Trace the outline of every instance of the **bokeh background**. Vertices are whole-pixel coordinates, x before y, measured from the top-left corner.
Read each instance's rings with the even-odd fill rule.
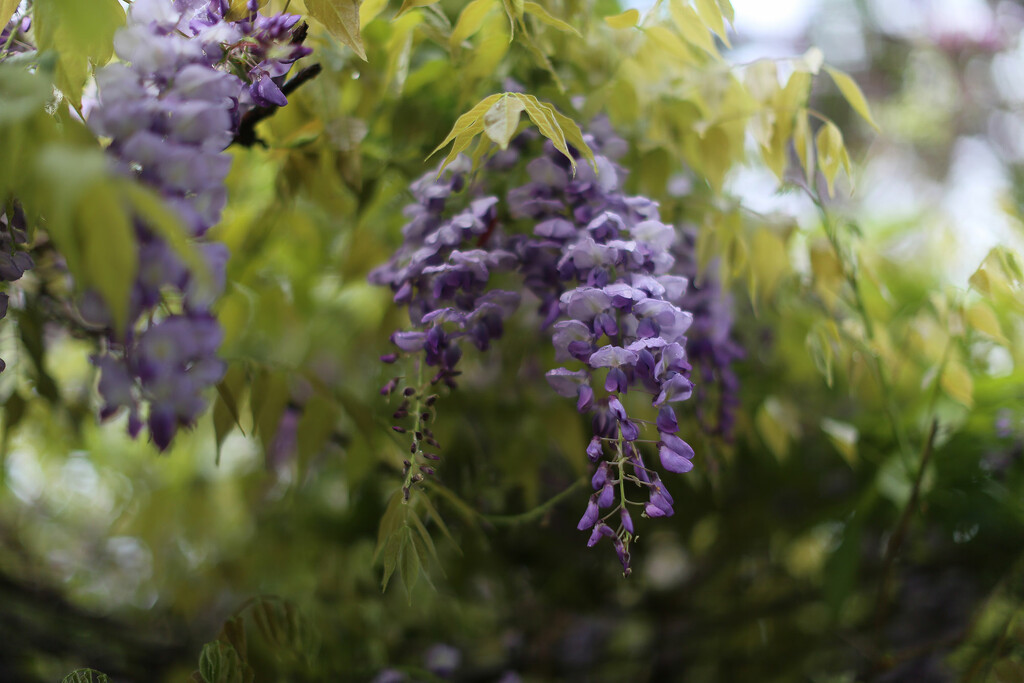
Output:
[[[253,437],[247,418],[225,437],[208,417],[164,455],[126,437],[122,420],[96,426],[91,346],[25,313],[18,333],[0,332],[7,369],[0,390],[52,378],[55,400],[6,406],[0,491],[0,680],[55,681],[76,667],[93,667],[120,681],[181,681],[195,669],[199,651],[235,618],[287,623],[285,631],[249,627],[262,680],[437,681],[1024,681],[1024,422],[1020,304],[1011,285],[988,298],[1002,338],[964,332],[963,313],[979,301],[978,268],[985,262],[993,284],[1007,262],[989,251],[1021,246],[1024,191],[1024,7],[1014,2],[881,0],[737,0],[733,48],[724,54],[733,65],[798,57],[813,47],[862,85],[882,132],[869,128],[823,78],[811,102],[843,129],[855,168],[826,209],[856,228],[848,257],[863,266],[867,305],[880,330],[874,350],[894,372],[888,392],[873,382],[862,350],[830,341],[815,304],[843,298],[822,253],[822,215],[805,193],[779,190],[774,175],[755,160],[731,170],[725,188],[748,219],[787,236],[782,251],[748,256],[787,262],[771,298],[752,305],[743,281],[735,284],[736,335],[748,352],[739,366],[742,406],[732,442],[700,442],[697,470],[674,481],[676,516],[644,525],[628,580],[605,548],[588,550],[576,524],[586,494],[559,496],[585,472],[586,423],[543,383],[528,319],[486,358],[467,358],[465,382],[444,402],[437,432],[447,455],[435,504],[446,529],[431,521],[438,556],[411,593],[396,581],[383,593],[374,557],[379,522],[397,480],[393,462],[403,446],[391,437],[379,388],[389,376],[377,360],[403,316],[365,277],[398,243],[408,182],[428,170],[422,140],[443,140],[459,98],[434,85],[445,72],[422,61],[384,113],[359,92],[374,76],[317,33],[314,44],[327,72],[264,126],[270,148],[234,149],[230,208],[217,234],[232,250],[231,290],[219,309],[228,331],[226,358],[261,359],[245,407],[258,396],[281,404],[276,438]],[[682,216],[702,199],[685,170],[670,177],[662,202]],[[972,384],[967,398],[937,378],[952,347]],[[335,389],[329,406],[294,369],[301,366]],[[383,47],[397,29],[379,21],[365,28],[368,45]],[[622,132],[638,150],[645,136],[642,123]],[[917,459],[894,443],[894,431],[911,439]],[[21,342],[32,327],[45,356]]]

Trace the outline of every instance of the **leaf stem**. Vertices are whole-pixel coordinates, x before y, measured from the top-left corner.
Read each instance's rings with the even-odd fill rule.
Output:
[[[564,490],[532,509],[522,513],[510,515],[491,515],[473,511],[477,516],[486,523],[496,526],[514,526],[531,522],[540,518],[587,483],[588,478],[584,476],[580,478]]]
[[[938,429],[938,420],[933,418],[928,436],[922,449],[918,470],[915,477],[910,497],[905,506],[895,530],[889,539],[883,557],[883,562],[876,602],[875,617],[876,638],[882,640],[882,627],[887,617],[891,577],[894,560],[908,533],[911,521],[919,499],[924,475],[934,450],[934,444]]]

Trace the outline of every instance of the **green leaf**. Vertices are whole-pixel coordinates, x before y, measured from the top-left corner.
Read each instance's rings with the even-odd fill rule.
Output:
[[[205,683],[244,683],[244,665],[236,650],[229,644],[219,640],[205,644],[199,656],[199,671]]]
[[[105,674],[93,669],[84,668],[73,671],[62,679],[62,683],[110,683],[109,677]]]
[[[815,150],[807,112],[804,108],[796,113],[795,127],[793,134],[793,144],[808,185],[813,186],[816,172],[815,159]]]
[[[826,561],[824,569],[823,585],[822,589],[825,600],[834,618],[838,618],[846,600],[854,591],[862,553],[861,541],[862,535],[862,523],[859,515],[855,514],[853,518],[845,524],[839,545]]]
[[[791,404],[774,396],[769,396],[760,407],[755,417],[755,424],[760,435],[771,451],[779,461],[785,460],[789,453],[789,448],[792,440],[800,435],[800,428],[796,408]]]
[[[249,0],[230,0],[229,6],[229,10],[225,16],[226,20],[234,22],[243,19],[249,15],[250,11],[249,4]],[[257,0],[257,9],[262,9],[270,0]]]
[[[436,549],[436,547],[428,531],[423,523],[415,513],[410,513],[409,518],[422,541],[422,547],[439,566],[440,562]],[[423,557],[421,552],[421,564],[427,564],[427,558]],[[417,552],[420,552],[421,546],[417,543]]]
[[[420,493],[417,498],[423,505],[426,510],[429,517],[438,527],[455,548],[461,556],[462,552],[440,514],[429,498],[426,494]],[[476,522],[475,518],[471,517],[467,520],[471,523]]]
[[[821,421],[820,425],[833,445],[852,468],[856,465],[858,459],[857,446],[859,438],[859,433],[855,425],[825,417]]]
[[[359,12],[360,27],[364,27],[380,14],[383,10],[387,8],[388,0],[367,0],[360,5]],[[438,0],[427,0],[433,2]]]
[[[38,74],[4,64],[0,66],[0,101],[3,105],[0,109],[0,126],[12,126],[42,112],[44,107],[52,95],[52,86],[45,78]]]
[[[604,20],[607,25],[615,29],[622,29],[636,27],[639,21],[640,15],[638,9],[630,9],[620,14],[604,17]]]
[[[812,361],[817,369],[823,376],[827,386],[831,388],[834,382],[833,365],[834,356],[833,349],[827,334],[820,325],[810,331],[806,338],[806,345]]]
[[[480,30],[487,15],[494,7],[494,0],[474,0],[464,7],[457,20],[448,42],[452,47],[456,47]]]
[[[189,269],[191,277],[196,278],[196,287],[201,293],[214,286],[209,264],[202,255],[187,238],[188,232],[178,212],[170,208],[156,191],[134,181],[125,179],[117,179],[119,191],[124,194],[127,201],[136,215],[145,222],[147,228],[158,235],[173,249]]]
[[[445,167],[463,150],[467,147],[476,134],[483,131],[483,117],[490,108],[503,94],[498,93],[487,97],[457,119],[452,129],[444,140],[428,157],[436,153],[453,141],[457,141],[453,148],[439,170],[438,175],[442,172]]]
[[[593,152],[585,141],[581,130],[574,120],[550,107],[551,112],[562,131],[567,142],[577,149],[589,162],[596,174],[598,170],[595,157]]]
[[[402,548],[402,533],[396,532],[387,538],[380,555],[380,559],[383,566],[382,580],[381,585],[381,591],[385,592],[392,576],[398,564]]]
[[[313,395],[303,407],[297,430],[297,454],[300,470],[304,473],[308,465],[312,460],[322,449],[334,432],[337,409],[333,401],[318,395]]]
[[[731,46],[724,23],[722,10],[715,0],[696,0],[696,9],[703,23],[707,26],[719,36],[727,47]]]
[[[539,66],[548,72],[560,93],[565,93],[565,86],[547,55],[534,41],[528,32],[522,31],[521,43],[528,51]]]
[[[228,368],[223,379],[216,387],[218,395],[213,407],[213,418],[216,447],[216,461],[219,466],[221,447],[227,436],[236,425],[244,435],[244,430],[241,425],[238,407],[238,399],[245,387],[246,373],[244,367],[239,364],[232,364]]]
[[[78,103],[91,66],[96,67],[104,65],[113,54],[113,37],[116,30],[125,23],[125,13],[117,0],[37,0],[33,6],[33,32],[40,51],[54,50],[57,55],[57,85],[73,102]]]
[[[521,113],[525,110],[525,105],[519,98],[510,96],[506,94],[497,100],[484,115],[483,119],[484,127],[484,133],[503,150],[507,149],[508,145],[518,126]]]
[[[881,130],[872,117],[867,101],[860,88],[854,80],[847,74],[837,69],[826,66],[825,69],[832,78],[843,95],[852,108],[870,124],[877,131]]]
[[[978,301],[968,308],[965,314],[966,321],[972,328],[987,335],[1003,346],[1010,348],[1010,342],[1003,332],[1001,324],[992,307],[983,301]]]
[[[573,174],[575,174],[575,161],[568,149],[564,133],[555,116],[555,110],[549,105],[540,102],[535,96],[523,93],[514,94],[525,104],[525,110],[531,120],[538,128],[542,135],[551,140],[557,150],[563,154],[570,162]]]
[[[573,33],[580,37],[583,37],[576,28],[562,20],[553,16],[541,5],[535,2],[524,2],[523,6],[526,13],[533,15],[542,22],[562,31]]]
[[[724,18],[728,21],[731,26],[734,23],[735,17],[734,9],[730,0],[717,0],[718,5]]]
[[[235,616],[226,620],[222,626],[218,639],[232,646],[236,651],[242,661],[246,661],[247,657],[247,641],[245,627],[245,619],[241,616]]]
[[[362,0],[305,0],[306,7],[309,15],[321,22],[333,36],[348,46],[362,59],[366,61],[366,55],[360,34],[360,24],[359,7]]]
[[[252,385],[250,393],[250,405],[252,409],[253,429],[259,436],[265,454],[269,453],[278,429],[283,414],[286,409],[289,396],[287,378],[283,372],[264,371],[257,376],[256,381]]]
[[[404,504],[404,493],[400,490],[392,495],[381,519],[378,531],[378,539],[373,558],[373,562],[377,562],[381,554],[391,539],[404,524],[408,506]]]
[[[711,35],[694,9],[680,0],[673,0],[670,4],[670,12],[674,23],[685,40],[689,43],[705,51],[713,56],[718,56],[718,52]]]
[[[394,19],[397,19],[402,16],[406,12],[416,8],[425,7],[439,2],[439,0],[404,0],[404,1],[399,10],[395,15]]]
[[[974,388],[972,375],[963,364],[956,360],[947,362],[942,371],[940,382],[941,388],[948,396],[968,409],[972,408],[974,404],[973,399]]]
[[[523,17],[524,11],[524,0],[503,0],[503,6],[510,23],[510,32],[509,43],[514,38],[516,22]]]
[[[694,57],[690,50],[680,37],[664,26],[656,25],[645,29],[644,32],[653,43],[670,56],[684,63],[693,63]]]
[[[6,26],[10,21],[14,13],[17,9],[21,1],[22,0],[0,0],[0,26]]]
[[[826,181],[830,197],[834,191],[834,181],[841,165],[850,176],[850,164],[848,155],[844,145],[842,133],[834,123],[827,121],[819,130],[815,140],[818,154],[818,162]]]
[[[129,300],[138,265],[134,228],[118,193],[108,183],[96,183],[92,189],[79,199],[77,208],[76,237],[81,257],[81,284],[99,292],[110,310],[116,331],[123,332],[127,323]]]
[[[421,566],[419,558],[412,535],[412,529],[406,525],[401,534],[402,541],[399,564],[400,575],[411,604],[412,594],[419,577]]]

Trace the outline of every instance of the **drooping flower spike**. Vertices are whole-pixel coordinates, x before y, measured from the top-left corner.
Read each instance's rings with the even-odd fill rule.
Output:
[[[120,169],[158,190],[179,216],[192,238],[201,239],[219,219],[226,201],[225,178],[232,162],[224,150],[235,136],[243,112],[252,107],[287,103],[279,84],[292,62],[310,52],[292,39],[299,18],[293,15],[261,16],[253,3],[248,14],[236,21],[227,20],[229,5],[223,0],[136,0],[129,9],[126,25],[115,34],[114,48],[121,61],[104,67],[96,74],[97,96],[84,105],[88,124],[97,134],[109,138],[108,153]],[[204,391],[221,379],[226,366],[216,355],[223,333],[210,308],[223,289],[228,252],[224,245],[203,240],[197,244],[210,275],[205,282],[194,274],[164,240],[140,220],[135,223],[139,269],[130,298],[129,323],[123,336],[109,331],[106,350],[92,360],[102,373],[99,388],[104,404],[100,417],[107,418],[125,407],[129,414],[129,433],[134,437],[146,423],[153,442],[164,451],[179,428],[192,426],[205,408]],[[109,326],[110,315],[96,295],[87,294],[81,306],[83,316],[92,323]],[[168,291],[176,292],[181,303],[172,314],[157,315]],[[142,405],[149,405],[144,419]]]
[[[591,417],[593,432],[586,454],[597,466],[592,482],[594,492],[577,527],[591,531],[589,546],[611,537],[626,574],[630,573],[629,550],[635,531],[630,505],[649,518],[673,515],[673,500],[657,472],[645,465],[637,444],[652,442],[663,470],[681,474],[693,469],[694,450],[680,437],[675,405],[693,395],[687,335],[695,320],[687,305],[695,260],[677,257],[676,250],[688,250],[678,230],[660,221],[657,203],[643,197],[628,195],[620,188],[626,172],[613,160],[624,152],[624,143],[600,123],[601,139],[590,136],[587,143],[597,150],[597,173],[581,162],[574,177],[567,161],[547,142],[544,154],[526,164],[528,183],[508,191],[503,202],[485,193],[490,175],[515,166],[516,142],[474,184],[462,210],[446,211],[466,184],[469,161],[460,158],[440,175],[428,174],[411,186],[415,202],[406,208],[405,242],[388,262],[371,273],[371,282],[392,287],[395,302],[408,307],[413,328],[391,336],[398,352],[384,359],[393,363],[399,355],[417,356],[425,366],[438,368],[430,381],[453,387],[462,345],[467,339],[482,351],[501,334],[503,323],[519,303],[519,292],[490,289],[493,273],[516,274],[522,287],[539,300],[542,325],[554,344],[556,360],[565,364],[546,373],[550,386]],[[625,403],[631,394],[645,394],[652,420],[629,415]],[[414,482],[419,440],[414,440],[406,467],[406,491]],[[643,491],[647,501],[632,501],[626,497],[626,483]],[[410,385],[406,396],[419,397],[428,389]],[[408,397],[394,417],[406,418]],[[396,381],[386,387],[388,394],[399,386]],[[658,438],[642,438],[651,430]]]

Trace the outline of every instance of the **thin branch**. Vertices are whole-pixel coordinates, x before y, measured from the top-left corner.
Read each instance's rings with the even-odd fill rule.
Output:
[[[919,498],[924,475],[931,458],[938,429],[938,421],[933,418],[928,436],[922,449],[919,467],[912,488],[911,495],[904,508],[896,528],[890,537],[885,550],[879,584],[875,614],[875,627],[877,637],[881,638],[881,631],[887,616],[889,604],[889,588],[894,560],[906,538]]]
[[[251,147],[256,144],[265,145],[256,135],[255,130],[256,125],[274,114],[280,108],[275,106],[262,106],[251,109],[242,117],[238,131],[231,143],[247,147]],[[287,97],[300,87],[320,74],[322,70],[321,64],[317,63],[304,68],[299,71],[280,88]]]
[[[575,493],[589,481],[589,477],[582,477],[567,488],[533,509],[515,515],[492,515],[476,512],[477,516],[486,523],[496,526],[512,526],[529,523],[543,516],[561,502]]]

